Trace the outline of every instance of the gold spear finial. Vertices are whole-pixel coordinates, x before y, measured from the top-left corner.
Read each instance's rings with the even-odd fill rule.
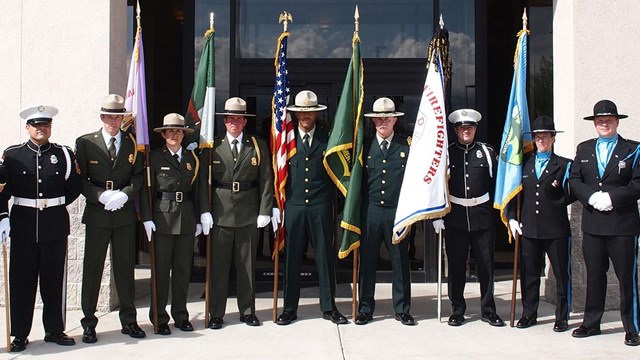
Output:
[[[526,7],[523,12],[522,21],[523,28],[522,29],[526,31],[527,30],[527,26],[528,20],[526,12]]]
[[[137,0],[136,3],[137,3],[136,10],[136,14],[137,27],[141,27],[141,9],[140,5],[139,0]]]
[[[358,5],[356,5],[355,10],[354,16],[355,34],[358,34],[359,32],[359,14]]]
[[[286,12],[288,11],[284,11],[280,14],[279,19],[279,23],[283,23],[283,32],[287,32],[288,30],[288,24],[289,22],[293,22],[293,18],[291,14],[292,13]]]
[[[442,14],[440,14],[439,23],[440,29],[444,29],[444,22]]]

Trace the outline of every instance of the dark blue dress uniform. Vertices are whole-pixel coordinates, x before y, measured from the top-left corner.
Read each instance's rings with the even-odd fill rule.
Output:
[[[444,217],[446,230],[445,243],[448,262],[448,292],[452,307],[452,315],[464,315],[466,308],[464,293],[466,278],[466,265],[470,246],[474,259],[480,284],[482,316],[487,316],[496,312],[495,302],[493,297],[494,283],[493,277],[495,237],[495,211],[492,206],[495,187],[495,175],[497,167],[497,158],[495,150],[489,145],[477,141],[464,145],[456,141],[448,147],[450,170],[449,187],[451,204],[451,212]]]
[[[395,133],[385,156],[382,151],[377,136],[365,142],[364,164],[366,169],[364,173],[363,200],[364,225],[361,246],[361,251],[359,287],[359,313],[373,315],[375,308],[375,295],[376,274],[380,247],[383,242],[389,252],[393,274],[392,291],[393,308],[395,313],[409,313],[411,306],[411,285],[408,249],[409,241],[403,241],[398,244],[392,244],[392,237],[393,225],[402,182],[409,152],[409,145],[406,137]]]
[[[569,180],[571,191],[583,205],[582,220],[583,242],[583,251],[587,275],[587,291],[583,326],[599,330],[605,304],[607,278],[606,273],[609,268],[609,258],[612,262],[620,285],[620,302],[622,323],[626,333],[638,333],[640,320],[637,278],[638,234],[640,234],[640,220],[637,201],[640,197],[640,166],[638,166],[638,143],[618,136],[617,143],[604,170],[603,176],[599,175],[596,151],[596,138],[586,141],[578,145],[575,159],[571,169]],[[599,211],[588,203],[590,197],[597,191],[607,192],[611,199],[613,211]]]
[[[538,179],[535,168],[536,158],[535,154],[529,157],[525,162],[522,172],[521,210],[520,219],[522,226],[521,251],[521,265],[520,269],[523,312],[522,316],[536,320],[539,301],[540,275],[543,268],[545,251],[548,255],[556,281],[556,304],[555,317],[556,321],[567,321],[569,317],[570,279],[570,239],[571,233],[567,210],[567,206],[576,199],[569,195],[567,177],[572,162],[568,159],[551,153],[548,162]],[[517,201],[512,199],[508,209],[508,219],[517,219]]]
[[[330,311],[336,308],[335,301],[335,277],[336,245],[334,239],[334,227],[333,204],[335,196],[335,188],[324,167],[323,162],[324,153],[327,147],[328,133],[316,127],[309,149],[305,148],[299,129],[295,129],[296,137],[297,153],[289,160],[288,174],[289,178],[286,185],[286,205],[284,213],[284,223],[286,230],[285,273],[284,296],[284,311],[293,313],[297,311],[300,295],[300,271],[303,254],[307,241],[311,241],[315,254],[315,260],[318,273],[320,307],[323,312]]]
[[[46,334],[59,334],[65,330],[66,291],[65,286],[67,246],[67,238],[70,232],[69,216],[66,206],[76,200],[81,191],[81,180],[74,166],[75,160],[72,150],[67,147],[51,143],[39,146],[30,140],[23,144],[10,147],[4,151],[2,169],[5,185],[0,197],[0,219],[8,217],[8,200],[13,195],[14,201],[10,216],[11,231],[10,276],[11,334],[17,337],[26,338],[31,330],[38,279],[40,277],[40,291],[43,302],[43,323]]]

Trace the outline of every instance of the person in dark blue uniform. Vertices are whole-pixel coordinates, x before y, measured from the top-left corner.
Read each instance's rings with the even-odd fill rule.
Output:
[[[76,200],[81,191],[81,181],[75,167],[75,156],[70,148],[50,142],[52,118],[59,112],[54,106],[40,106],[25,109],[19,116],[26,120],[26,129],[30,138],[26,143],[7,148],[4,153],[1,171],[4,188],[0,196],[0,235],[4,241],[9,234],[11,238],[10,273],[11,334],[15,337],[11,345],[11,352],[23,351],[28,343],[28,336],[31,330],[38,280],[43,304],[43,323],[45,331],[44,342],[54,342],[60,345],[75,345],[75,340],[65,334],[66,282],[67,238],[70,232],[70,221],[66,206]],[[9,216],[8,201],[13,195],[13,206]]]
[[[326,105],[318,104],[317,94],[304,89],[295,96],[295,105],[286,107],[289,111],[294,112],[297,120],[296,139],[296,154],[289,159],[289,178],[286,185],[286,205],[284,213],[284,225],[286,229],[285,262],[284,310],[277,320],[278,325],[287,325],[297,318],[297,311],[300,295],[300,270],[304,249],[307,242],[311,241],[314,250],[320,290],[320,306],[324,318],[336,324],[347,324],[347,319],[336,309],[335,298],[335,264],[337,255],[334,237],[334,219],[333,212],[335,189],[323,165],[323,158],[329,136],[327,132],[316,126],[320,112],[326,109]]]
[[[624,344],[632,346],[640,345],[639,326],[640,320],[637,276],[638,238],[640,231],[640,221],[637,201],[640,197],[640,168],[638,164],[640,153],[638,142],[625,139],[617,133],[619,120],[629,117],[618,113],[616,104],[608,100],[601,100],[595,104],[592,116],[586,116],[585,120],[593,121],[598,137],[581,143],[577,147],[575,160],[572,166],[569,179],[571,191],[583,205],[582,218],[583,243],[582,247],[587,275],[587,284],[585,310],[582,326],[572,332],[573,337],[581,338],[600,334],[601,319],[604,312],[607,283],[607,271],[611,259],[620,288],[620,305],[621,317],[625,333]]]
[[[555,130],[553,119],[547,116],[540,116],[533,121],[531,132],[534,136],[536,152],[525,161],[522,172],[522,187],[520,207],[520,222],[517,221],[517,200],[512,200],[508,208],[509,227],[512,234],[521,234],[521,253],[520,280],[523,310],[521,319],[517,323],[517,328],[527,328],[537,323],[537,313],[540,293],[540,274],[543,269],[545,252],[548,255],[556,281],[556,307],[553,331],[562,332],[568,330],[570,282],[570,239],[571,233],[567,210],[567,206],[574,200],[568,193],[568,178],[571,161],[554,153],[553,148],[556,134],[562,132]]]
[[[389,252],[393,274],[392,289],[392,297],[395,319],[406,325],[415,325],[415,319],[410,315],[411,301],[411,286],[408,249],[409,241],[403,241],[398,244],[392,244],[392,234],[395,215],[409,150],[408,138],[394,132],[394,126],[398,117],[405,113],[395,111],[395,105],[391,99],[382,96],[373,103],[373,113],[364,114],[365,117],[370,117],[375,125],[377,135],[365,141],[363,158],[365,167],[363,183],[363,204],[364,224],[362,237],[359,276],[359,307],[355,322],[358,326],[366,324],[372,319],[375,308],[375,296],[376,274],[381,244],[384,244]]]
[[[504,326],[504,322],[496,312],[496,307],[493,295],[494,287],[495,212],[492,206],[495,187],[495,175],[497,167],[497,156],[495,151],[490,145],[475,140],[477,123],[481,118],[481,113],[471,109],[459,109],[450,114],[448,118],[453,125],[457,136],[457,141],[451,144],[448,149],[450,173],[449,184],[451,212],[442,219],[432,222],[437,234],[446,227],[447,231],[445,239],[446,252],[448,261],[448,293],[452,306],[452,314],[447,322],[451,326],[460,326],[465,320],[466,303],[464,297],[464,290],[466,282],[466,266],[470,247],[473,255],[480,284],[481,300],[481,320],[493,326]]]

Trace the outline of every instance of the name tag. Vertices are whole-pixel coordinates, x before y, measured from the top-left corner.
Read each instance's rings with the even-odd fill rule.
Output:
[[[214,159],[213,164],[220,164],[221,162],[222,161],[215,160]]]
[[[587,159],[585,160],[581,160],[581,163],[587,163],[590,161]]]
[[[160,170],[170,170],[170,167],[161,167]]]
[[[96,160],[90,160],[90,164],[98,164],[98,161]]]

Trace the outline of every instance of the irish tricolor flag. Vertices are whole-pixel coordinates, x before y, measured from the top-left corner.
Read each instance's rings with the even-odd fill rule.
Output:
[[[205,43],[198,67],[193,89],[186,116],[186,123],[191,126],[200,127],[199,148],[213,148],[213,143],[215,108],[215,43],[214,41],[215,31],[211,29],[205,33]]]

